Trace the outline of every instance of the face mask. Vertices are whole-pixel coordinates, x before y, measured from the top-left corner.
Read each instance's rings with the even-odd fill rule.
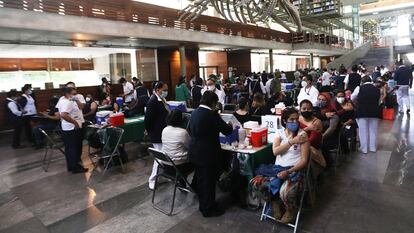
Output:
[[[318,101],[318,106],[321,108],[323,108],[327,106],[327,102],[325,101]]]
[[[313,112],[311,111],[302,111],[301,114],[305,119],[308,119],[312,117],[313,116]]]
[[[216,88],[215,85],[210,85],[206,88],[210,91],[215,91]]]
[[[29,90],[28,93],[28,95],[31,95],[32,94],[32,90]]]
[[[337,97],[337,101],[339,104],[343,104],[345,101],[345,97]]]
[[[301,84],[302,87],[306,87],[307,86],[307,82],[306,81],[302,81]]]
[[[299,123],[297,122],[287,122],[286,126],[288,130],[290,130],[292,132],[297,132],[299,128]]]
[[[168,91],[163,91],[162,90],[161,97],[165,99],[168,95]]]
[[[92,101],[91,100],[91,98],[87,97],[85,98],[86,102]]]

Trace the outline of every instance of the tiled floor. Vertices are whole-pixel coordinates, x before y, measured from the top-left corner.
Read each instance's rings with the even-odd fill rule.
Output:
[[[178,194],[176,215],[169,217],[155,210],[151,205],[151,194],[147,187],[147,179],[152,166],[151,160],[147,163],[135,158],[139,146],[128,143],[127,148],[130,159],[126,173],[122,173],[115,167],[103,177],[97,172],[75,175],[65,172],[65,162],[60,154],[56,154],[48,172],[42,172],[40,161],[43,151],[35,151],[30,148],[19,150],[12,150],[9,145],[11,137],[3,133],[0,138],[0,232],[49,232],[70,233],[87,232],[91,233],[114,232],[223,232],[227,233],[240,232],[292,232],[289,228],[278,225],[270,221],[259,222],[259,211],[243,209],[237,206],[229,205],[226,213],[223,217],[204,219],[197,210],[197,199],[191,194]],[[339,167],[336,175],[326,175],[323,184],[319,187],[316,205],[312,209],[307,208],[302,217],[301,232],[347,233],[352,232],[375,233],[414,232],[414,154],[412,150],[414,143],[414,129],[410,127],[411,120],[405,116],[392,122],[382,121],[379,133],[379,149],[377,153],[365,155],[353,154]],[[169,185],[163,185],[161,199],[163,204],[168,204]],[[220,202],[229,203],[229,196],[220,193]],[[84,163],[89,164],[89,160],[84,156]]]

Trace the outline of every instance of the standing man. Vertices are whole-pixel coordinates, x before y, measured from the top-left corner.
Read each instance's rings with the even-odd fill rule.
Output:
[[[134,98],[134,89],[135,91],[133,84],[132,84],[125,79],[126,78],[121,78],[119,81],[120,85],[121,83],[123,87],[123,92],[122,97],[124,97],[125,103],[130,103]]]
[[[16,91],[14,90],[10,90],[7,94],[7,96],[5,104],[6,118],[8,122],[12,125],[14,129],[13,136],[12,148],[17,149],[22,148],[24,147],[20,145],[20,137],[23,123],[22,116],[23,112],[20,106],[17,102],[18,96]]]
[[[215,80],[213,78],[209,78],[206,83],[207,85],[202,89],[202,93],[200,94],[204,94],[207,91],[211,91],[215,93],[217,95],[219,100],[218,101],[223,107],[225,103],[225,95],[224,91],[220,90],[216,87]]]
[[[67,170],[73,174],[86,172],[89,170],[80,165],[82,152],[82,130],[81,130],[84,120],[82,111],[79,107],[77,102],[80,102],[76,96],[76,90],[70,87],[64,87],[63,92],[64,96],[60,98],[56,106],[59,111],[59,113],[61,120],[62,136],[65,147],[65,156],[67,164]]]
[[[405,106],[407,114],[410,114],[410,107],[409,90],[412,86],[413,78],[412,70],[411,68],[404,65],[402,61],[400,61],[395,64],[400,67],[398,67],[394,74],[394,79],[397,84],[398,89],[396,95],[397,93],[397,102],[399,106],[399,113],[403,115]]]
[[[77,93],[77,89],[75,83],[71,81],[64,86],[71,88],[72,90],[73,95],[72,97],[73,99],[76,103],[79,109],[81,110],[85,107],[86,101],[83,95]],[[65,97],[61,97],[61,99],[63,98]]]
[[[226,135],[232,134],[233,127],[223,121],[219,114],[213,111],[218,101],[218,97],[214,92],[206,91],[202,97],[200,107],[195,110],[192,114],[189,122],[188,129],[191,140],[189,148],[189,154],[190,162],[195,165],[195,174],[193,179],[195,179],[194,187],[199,197],[199,209],[204,217],[209,217],[220,216],[224,214],[224,210],[220,209],[215,201],[215,192],[216,182],[218,178],[222,160],[221,155],[221,146],[219,140],[219,136],[220,132]]]
[[[319,96],[319,92],[312,84],[312,77],[311,75],[307,75],[302,78],[301,87],[302,85],[302,87],[297,98],[297,103],[300,105],[301,102],[306,99],[312,102],[313,106],[317,106],[318,96]]]
[[[326,86],[330,87],[331,75],[327,69],[325,67],[323,70],[322,78],[321,76],[322,82],[322,87],[326,87]]]
[[[166,119],[170,110],[165,99],[168,95],[168,85],[160,81],[155,86],[153,95],[150,98],[147,104],[147,108],[145,114],[145,129],[150,138],[151,143],[155,149],[162,151],[162,132],[166,125]],[[158,164],[155,160],[154,162],[152,172],[149,178],[149,188],[153,191],[155,184],[155,178],[157,174]]]

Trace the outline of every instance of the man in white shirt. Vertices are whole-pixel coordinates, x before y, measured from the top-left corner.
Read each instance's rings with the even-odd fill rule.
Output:
[[[82,94],[78,94],[77,91],[77,89],[75,83],[70,81],[64,86],[71,88],[72,88],[73,95],[73,99],[81,110],[85,107],[86,102],[84,96]],[[62,96],[61,98],[63,98]]]
[[[202,89],[201,94],[203,95],[205,91],[210,91],[215,92],[219,99],[219,103],[221,103],[224,107],[225,101],[225,94],[223,90],[218,90],[215,83],[215,80],[211,78],[210,77],[207,81],[206,86]]]
[[[130,103],[134,98],[134,89],[135,91],[133,84],[132,84],[125,79],[126,78],[121,78],[119,81],[120,85],[121,83],[123,87],[123,93],[122,97],[124,97],[125,101],[125,103]]]
[[[59,113],[61,120],[62,136],[65,146],[65,156],[67,164],[67,171],[74,173],[83,173],[88,171],[80,165],[82,152],[82,131],[81,129],[84,122],[83,114],[77,103],[79,101],[76,97],[76,91],[70,87],[65,87],[63,90],[64,96],[60,98],[56,106],[59,111]]]
[[[274,76],[273,75],[269,75],[269,78],[265,85],[266,94],[269,99],[271,98],[271,92],[270,87],[271,89],[271,83],[274,78]]]
[[[302,101],[306,99],[312,102],[313,106],[317,106],[318,96],[319,96],[319,92],[312,84],[312,76],[308,75],[307,75],[302,78],[302,84],[301,82],[302,88],[297,98],[297,103],[300,104],[301,102]]]
[[[331,75],[325,67],[323,70],[324,71],[322,75],[322,86],[330,86]]]

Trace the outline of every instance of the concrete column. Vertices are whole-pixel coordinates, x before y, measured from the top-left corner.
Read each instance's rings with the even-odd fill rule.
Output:
[[[314,65],[314,60],[313,62],[314,57],[313,53],[310,53],[310,67],[311,69]]]
[[[185,46],[180,46],[179,50],[180,58],[180,72],[182,76],[185,76],[186,74],[186,59],[185,50]]]
[[[269,49],[269,67],[270,71],[268,72],[272,73],[274,72],[273,65],[273,50],[271,49]]]

